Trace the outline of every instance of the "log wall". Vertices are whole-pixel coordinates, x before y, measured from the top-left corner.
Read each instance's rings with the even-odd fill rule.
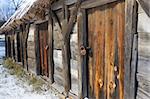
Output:
[[[35,52],[35,48],[34,35],[35,29],[35,25],[32,24],[30,27],[28,38],[27,43],[27,50],[28,60],[28,64],[29,70],[33,72],[34,73],[36,73],[36,61]]]

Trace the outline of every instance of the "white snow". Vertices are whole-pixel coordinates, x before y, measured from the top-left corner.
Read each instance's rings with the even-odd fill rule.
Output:
[[[3,67],[3,65],[0,65],[0,99],[59,99],[58,97],[53,94],[52,95],[52,90],[49,90],[45,92],[43,92],[39,94],[33,91],[33,88],[26,83],[20,80],[15,76],[14,75],[10,75],[9,70]],[[3,41],[1,39],[0,41],[0,64],[2,64],[2,59],[5,55],[5,46]]]
[[[40,94],[38,94],[35,92],[33,92],[31,87],[25,83],[22,82],[14,76],[9,74],[8,70],[1,65],[0,66],[0,99],[59,99],[58,97],[54,95],[49,92],[44,92]]]

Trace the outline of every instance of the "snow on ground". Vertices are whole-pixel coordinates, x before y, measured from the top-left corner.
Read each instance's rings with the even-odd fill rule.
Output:
[[[42,94],[38,94],[35,92],[33,92],[31,87],[26,84],[22,82],[14,76],[9,74],[8,70],[1,65],[0,66],[0,99],[59,99],[59,98],[49,92],[43,92]]]
[[[0,38],[0,99],[59,99],[59,98],[51,93],[53,91],[48,90],[50,91],[43,92],[39,94],[35,92],[34,93],[31,86],[30,86],[26,83],[20,80],[16,77],[14,75],[10,75],[8,70],[1,65],[2,63],[2,59],[5,55],[5,45],[4,40],[1,40]]]

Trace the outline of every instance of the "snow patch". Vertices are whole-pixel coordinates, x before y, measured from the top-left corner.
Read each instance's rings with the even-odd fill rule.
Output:
[[[31,86],[27,85],[27,84],[20,81],[19,79],[12,75],[10,75],[7,69],[2,66],[4,65],[0,65],[0,99],[59,99],[59,98],[50,92],[48,91],[44,92],[40,94],[37,93],[32,90]]]

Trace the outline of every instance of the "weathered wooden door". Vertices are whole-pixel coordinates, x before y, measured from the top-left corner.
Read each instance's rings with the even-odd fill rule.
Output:
[[[124,58],[123,60],[124,54],[124,26],[124,13],[125,15],[124,6],[124,2],[115,0],[117,1],[113,2],[103,5],[90,8],[86,9],[87,20],[88,46],[89,53],[88,58],[88,79],[89,83],[88,84],[88,88],[89,98],[92,99],[124,99],[124,82],[124,65],[123,67]]]
[[[47,41],[48,37],[47,34],[48,36],[47,24],[45,23],[46,24],[41,24],[39,27],[39,44],[40,54],[40,58],[41,72],[42,75],[49,77],[49,73],[48,62],[48,46]]]

